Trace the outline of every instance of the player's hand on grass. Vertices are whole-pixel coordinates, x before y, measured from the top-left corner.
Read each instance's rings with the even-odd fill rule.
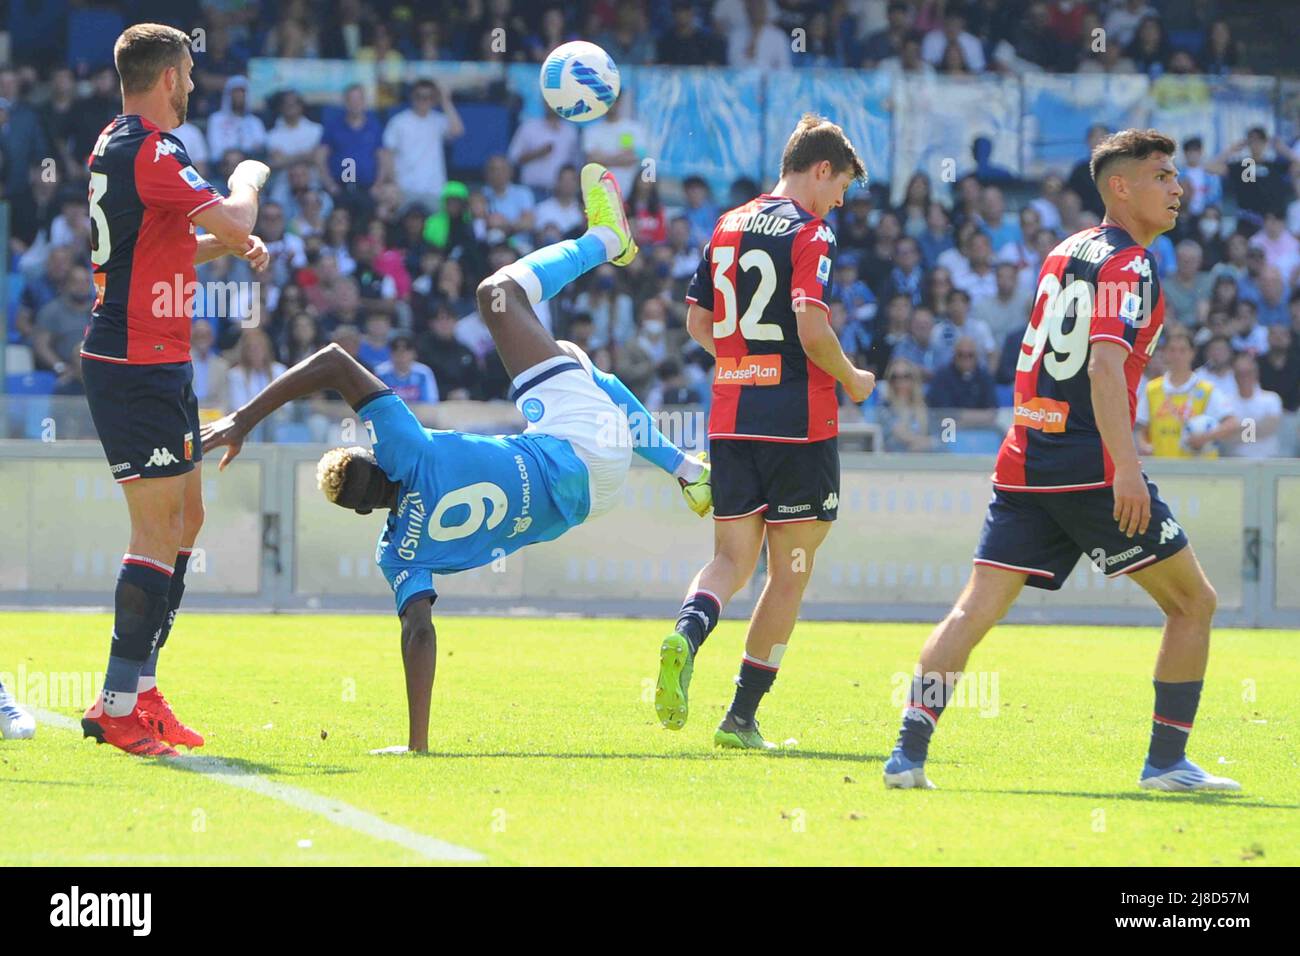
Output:
[[[235,168],[228,179],[228,186],[233,193],[237,185],[243,184],[248,186],[256,192],[264,186],[270,174],[270,169],[266,164],[256,160],[243,160]]]
[[[270,254],[263,240],[258,236],[250,235],[248,239],[248,246],[236,254],[241,258],[249,262],[253,269],[260,272],[265,270],[269,266]]]
[[[218,471],[223,471],[227,466],[240,452],[246,432],[238,422],[234,412],[202,427],[201,434],[202,449],[206,453],[215,448],[225,446],[226,450],[218,466]]]
[[[876,382],[874,374],[870,372],[855,368],[851,377],[843,384],[851,400],[855,403],[860,403],[866,400],[874,390]]]
[[[1120,531],[1129,537],[1146,532],[1151,516],[1150,496],[1146,483],[1138,469],[1117,471],[1113,485],[1114,504],[1113,515],[1119,526]]]

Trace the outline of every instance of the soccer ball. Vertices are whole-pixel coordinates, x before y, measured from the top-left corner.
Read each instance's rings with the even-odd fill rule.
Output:
[[[1184,424],[1181,441],[1182,448],[1189,451],[1193,450],[1188,443],[1188,437],[1209,433],[1219,426],[1219,421],[1210,415],[1203,414],[1192,417]],[[1213,443],[1212,443],[1201,447],[1198,453],[1203,453],[1214,449]]]
[[[570,41],[559,46],[547,56],[541,68],[540,85],[543,98],[549,107],[561,117],[576,122],[585,123],[603,116],[614,103],[620,93],[620,76],[616,64],[602,48],[587,41]]]

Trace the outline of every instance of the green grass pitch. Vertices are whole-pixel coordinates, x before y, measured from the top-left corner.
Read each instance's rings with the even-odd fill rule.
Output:
[[[57,725],[42,725],[32,741],[0,741],[0,864],[426,864],[430,855],[357,826],[334,803],[319,811],[222,782],[222,772],[346,804],[372,820],[476,851],[490,864],[1288,865],[1300,862],[1300,774],[1297,769],[1300,669],[1293,632],[1221,630],[1215,633],[1210,674],[1189,753],[1206,767],[1242,781],[1242,795],[1152,795],[1135,788],[1149,730],[1156,629],[1004,626],[994,631],[971,660],[986,690],[944,714],[928,767],[937,792],[885,791],[879,777],[897,728],[896,675],[909,673],[928,626],[911,624],[800,624],[760,717],[769,740],[797,739],[797,747],[774,755],[716,752],[711,733],[731,695],[745,624],[726,620],[704,648],[695,669],[691,721],[681,733],[659,728],[651,701],[662,621],[442,618],[429,756],[370,756],[368,750],[405,742],[405,705],[396,621],[386,617],[181,614],[161,667],[161,682],[181,717],[207,735],[206,753],[227,770],[206,774],[125,756]],[[0,614],[0,673],[25,669],[29,690],[49,675],[102,670],[111,620],[105,614]],[[46,710],[79,717],[66,703]]]

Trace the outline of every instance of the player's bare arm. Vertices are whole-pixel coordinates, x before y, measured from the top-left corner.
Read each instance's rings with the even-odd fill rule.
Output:
[[[222,470],[239,454],[244,437],[266,417],[287,403],[325,389],[337,391],[353,408],[362,399],[387,387],[360,363],[334,342],[296,365],[270,384],[244,406],[219,420],[203,427],[201,435],[204,450],[225,446],[226,450],[218,469]]]
[[[856,403],[864,401],[875,388],[875,376],[870,372],[859,369],[850,362],[829,322],[829,317],[826,311],[817,306],[809,308],[807,302],[796,314],[800,344],[812,362],[843,385],[850,398]]]
[[[263,163],[253,160],[245,160],[238,164],[228,179],[229,197],[193,215],[193,221],[207,232],[217,238],[223,246],[229,249],[248,249],[248,243],[257,218],[258,210],[258,195],[270,174],[270,169]]]
[[[432,602],[427,598],[420,598],[410,602],[401,614],[401,645],[408,706],[409,732],[407,750],[419,753],[427,752],[430,703],[436,668],[436,632],[431,617]]]
[[[716,358],[716,347],[712,332],[714,320],[714,312],[691,302],[688,308],[687,317],[687,330],[693,340],[710,354]]]
[[[1130,424],[1127,385],[1124,368],[1129,352],[1123,345],[1099,340],[1093,343],[1088,367],[1091,395],[1097,427],[1107,452],[1114,464],[1114,517],[1127,537],[1145,533],[1151,516],[1150,495],[1142,475],[1140,463]]]
[[[232,255],[245,260],[257,271],[264,271],[269,265],[269,253],[261,237],[249,235],[247,245],[242,249],[236,249],[225,246],[215,235],[205,235],[198,238],[194,261],[195,265],[203,264],[226,255]]]

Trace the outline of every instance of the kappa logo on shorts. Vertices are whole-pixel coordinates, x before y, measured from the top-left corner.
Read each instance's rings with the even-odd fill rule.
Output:
[[[528,422],[534,423],[538,422],[543,416],[545,412],[544,404],[538,398],[529,398],[522,404],[522,413]]]
[[[839,500],[836,492],[831,492],[822,503],[823,509],[828,511],[837,509]]]
[[[169,449],[165,448],[154,448],[150,458],[145,464],[145,467],[157,467],[166,466],[179,463],[179,459],[177,459]]]
[[[1162,545],[1177,538],[1182,531],[1180,526],[1172,517],[1164,519],[1161,525],[1159,543]]]

